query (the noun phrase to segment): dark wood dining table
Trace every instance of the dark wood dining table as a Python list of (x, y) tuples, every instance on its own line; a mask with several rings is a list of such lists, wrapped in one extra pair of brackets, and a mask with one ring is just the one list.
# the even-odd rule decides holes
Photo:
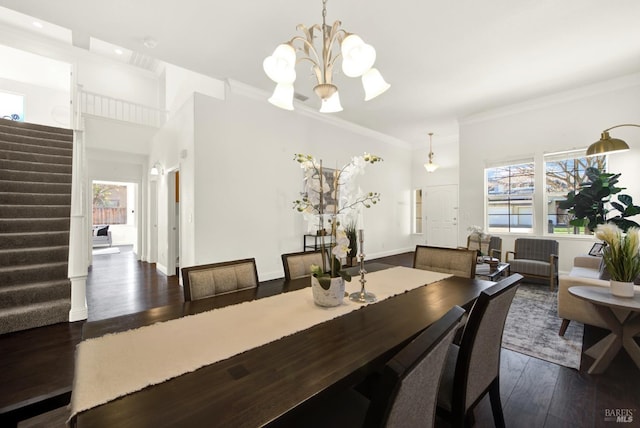
[[(358, 384), (368, 375), (379, 369), (404, 345), (456, 305), (469, 309), (480, 293), (495, 283), (478, 279), (451, 277), (361, 308), (339, 317), (177, 377), (79, 413), (72, 421), (72, 427), (120, 427), (250, 427), (286, 425), (287, 417), (302, 410), (306, 404), (327, 394)], [(83, 333), (85, 339), (174, 319), (242, 302), (308, 287), (309, 278), (284, 282), (265, 282), (255, 289), (157, 308), (130, 315), (86, 323)], [(367, 268), (369, 272), (394, 266), (372, 263)]]

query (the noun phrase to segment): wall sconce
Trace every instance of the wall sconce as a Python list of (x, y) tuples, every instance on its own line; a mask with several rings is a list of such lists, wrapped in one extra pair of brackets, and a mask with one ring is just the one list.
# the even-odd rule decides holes
[(429, 151), (428, 158), (428, 162), (424, 164), (425, 169), (430, 173), (435, 171), (435, 170), (439, 168), (439, 165), (433, 162), (434, 152), (433, 154), (432, 147), (432, 137), (433, 133), (432, 132), (428, 134), (430, 138)]
[(627, 143), (621, 139), (611, 138), (608, 131), (615, 128), (629, 126), (636, 127), (640, 127), (640, 125), (632, 124), (620, 124), (604, 130), (601, 134), (600, 140), (590, 145), (587, 150), (586, 156), (591, 156), (602, 155), (606, 153), (610, 153), (626, 151), (630, 149)]
[(151, 167), (150, 171), (150, 175), (154, 176), (163, 175), (164, 173), (162, 166), (159, 162), (157, 162)]

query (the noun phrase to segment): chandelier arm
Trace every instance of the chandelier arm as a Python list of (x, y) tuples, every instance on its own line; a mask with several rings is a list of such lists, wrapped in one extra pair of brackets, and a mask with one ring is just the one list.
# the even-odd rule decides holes
[(322, 81), (322, 72), (319, 66), (318, 65), (312, 58), (308, 57), (303, 57), (298, 59), (299, 62), (305, 60), (311, 62), (313, 72), (315, 73), (318, 84), (324, 83)]
[(621, 125), (617, 125), (604, 130), (603, 132), (606, 132), (612, 129), (629, 126), (634, 127), (640, 127), (640, 125), (634, 124), (619, 124)]

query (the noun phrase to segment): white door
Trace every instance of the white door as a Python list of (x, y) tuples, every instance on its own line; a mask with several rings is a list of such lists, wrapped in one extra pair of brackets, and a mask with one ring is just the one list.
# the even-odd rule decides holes
[(434, 246), (454, 248), (458, 246), (458, 185), (444, 185), (442, 186), (436, 186), (426, 187), (423, 193), (423, 212), (425, 213), (426, 227), (426, 241), (427, 245)]
[(158, 190), (157, 181), (151, 180), (149, 187), (149, 224), (150, 222), (149, 231), (149, 246), (148, 261), (151, 263), (156, 263), (158, 259), (158, 193), (157, 195)]

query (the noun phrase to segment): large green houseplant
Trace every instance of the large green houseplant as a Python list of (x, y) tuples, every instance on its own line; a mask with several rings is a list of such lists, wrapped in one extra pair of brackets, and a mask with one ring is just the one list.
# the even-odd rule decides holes
[[(621, 174), (606, 173), (590, 166), (586, 171), (587, 180), (581, 184), (578, 191), (569, 191), (566, 200), (560, 202), (559, 207), (568, 211), (574, 218), (570, 220), (570, 224), (577, 227), (584, 227), (593, 232), (599, 224), (613, 223), (625, 232), (631, 227), (640, 227), (638, 223), (627, 218), (640, 214), (640, 206), (634, 205), (631, 196), (619, 193), (626, 188), (616, 187)], [(608, 204), (618, 213), (612, 217), (607, 215), (614, 210), (609, 209)]]

